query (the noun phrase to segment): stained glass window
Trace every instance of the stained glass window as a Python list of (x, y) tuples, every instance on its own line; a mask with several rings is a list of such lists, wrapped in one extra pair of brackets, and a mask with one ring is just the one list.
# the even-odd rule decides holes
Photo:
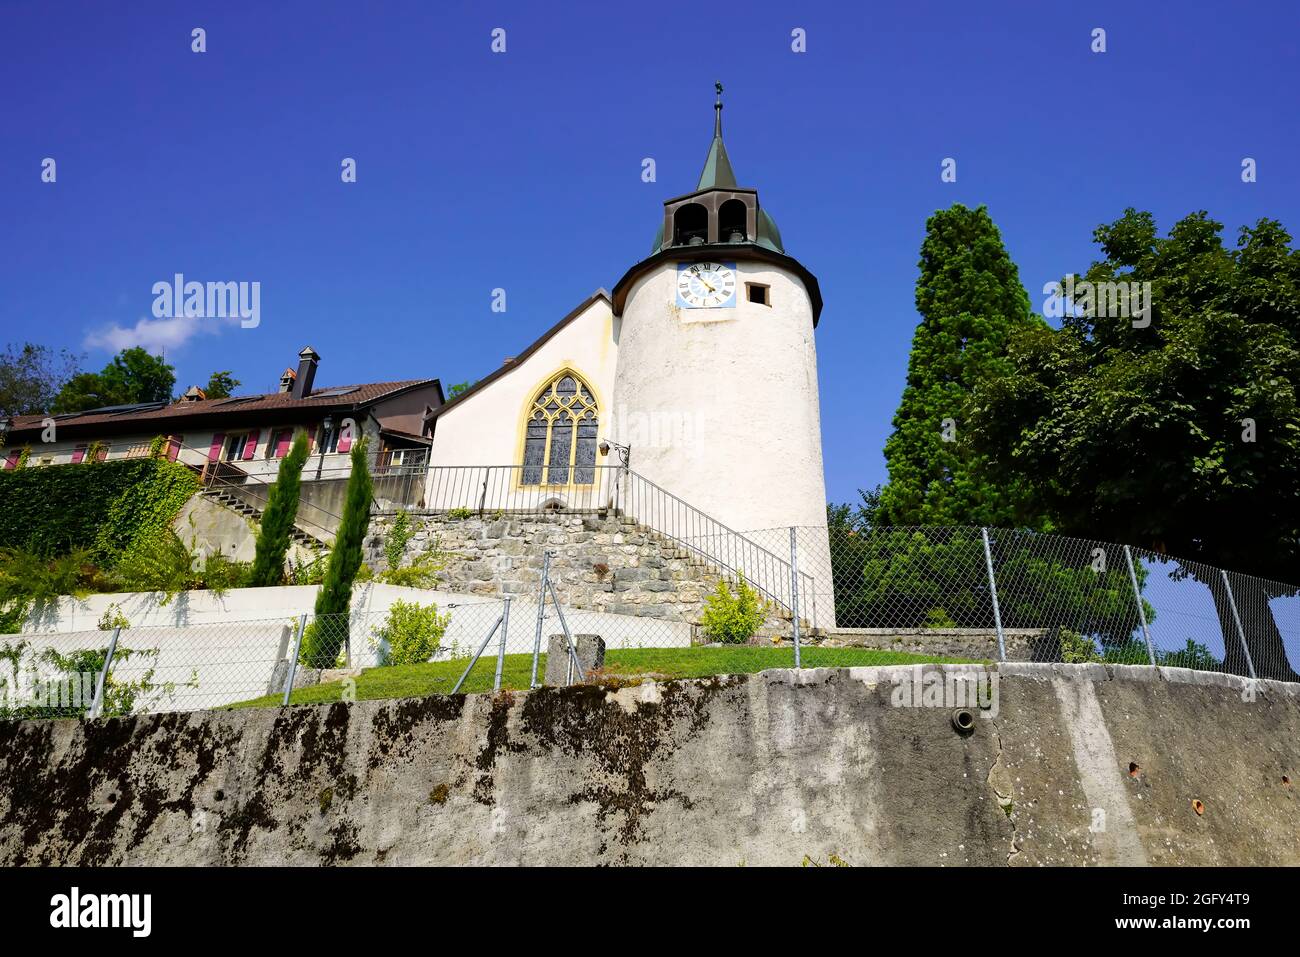
[(566, 373), (549, 383), (533, 400), (529, 419), (526, 425), (522, 482), (529, 485), (593, 484), (595, 477), (595, 462), (598, 437), (598, 411), (592, 391), (576, 376)]

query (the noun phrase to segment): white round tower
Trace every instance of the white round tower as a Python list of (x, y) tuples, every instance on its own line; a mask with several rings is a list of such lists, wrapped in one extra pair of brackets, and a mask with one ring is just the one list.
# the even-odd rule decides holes
[[(720, 95), (713, 142), (697, 190), (665, 202), (663, 222), (650, 256), (627, 271), (612, 293), (619, 349), (612, 405), (618, 441), (630, 448), (630, 469), (741, 534), (796, 525), (821, 531), (800, 533), (801, 571), (824, 579), (828, 598), (831, 572), (825, 537), (826, 511), (814, 330), (822, 307), (817, 278), (786, 253), (773, 219), (759, 206), (757, 190), (737, 186), (722, 140)], [(771, 533), (749, 537), (788, 561), (789, 540)]]

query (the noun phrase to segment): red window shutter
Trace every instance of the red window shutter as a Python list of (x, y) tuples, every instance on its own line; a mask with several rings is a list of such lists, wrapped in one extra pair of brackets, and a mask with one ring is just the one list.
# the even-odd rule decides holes
[(216, 433), (213, 438), (209, 453), (209, 462), (218, 462), (221, 450), (224, 443), (225, 437), (225, 433)]
[(101, 462), (106, 460), (110, 449), (109, 445), (105, 445), (97, 450), (96, 456), (96, 460)]
[(291, 445), (292, 439), (292, 430), (282, 430), (276, 438), (275, 458), (282, 458), (286, 456)]
[(255, 457), (257, 443), (260, 433), (258, 430), (254, 430), (247, 436), (242, 458), (249, 461)]
[(167, 455), (168, 461), (176, 462), (182, 443), (183, 436), (170, 436)]
[(352, 444), (352, 439), (349, 430), (341, 427), (337, 444), (337, 452), (341, 453), (345, 453), (349, 452)]
[(6, 459), (4, 467), (7, 471), (16, 468), (19, 459), (22, 451), (14, 449), (9, 453)]
[(79, 445), (74, 450), (71, 462), (77, 464), (81, 463), (84, 459), (87, 449), (87, 445)]

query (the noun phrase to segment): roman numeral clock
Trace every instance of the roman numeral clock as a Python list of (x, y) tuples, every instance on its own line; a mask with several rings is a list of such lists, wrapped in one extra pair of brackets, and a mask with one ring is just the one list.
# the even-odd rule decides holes
[(689, 309), (734, 308), (736, 304), (736, 263), (697, 262), (678, 264), (676, 291), (676, 302), (679, 307)]

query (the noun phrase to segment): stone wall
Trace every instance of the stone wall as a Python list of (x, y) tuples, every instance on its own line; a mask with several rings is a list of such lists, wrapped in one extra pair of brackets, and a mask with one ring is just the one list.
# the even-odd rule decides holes
[[(996, 631), (992, 629), (962, 628), (928, 629), (844, 628), (831, 631), (819, 644), (829, 647), (860, 647), (938, 657), (996, 661), (999, 657)], [(1003, 634), (1007, 661), (1047, 661), (1060, 660), (1059, 642), (1054, 644), (1047, 629), (1004, 629)]]
[[(1297, 686), (1166, 668), (1007, 664), (992, 672), (973, 665), (785, 671), (611, 689), (586, 685), (529, 692), (74, 721), (0, 722), (0, 864), (107, 865), (529, 864), (786, 865), (837, 858), (851, 865), (1300, 865), (1300, 717)], [(951, 706), (899, 706), (903, 682), (960, 675), (995, 679), (991, 704), (964, 733), (954, 729)]]
[[(412, 513), (416, 531), (406, 550), (407, 561), (431, 547), (441, 553), (448, 565), (439, 575), (439, 588), (481, 595), (537, 596), (544, 550), (557, 551), (551, 562), (551, 578), (563, 603), (577, 608), (698, 624), (705, 597), (717, 585), (717, 569), (659, 534), (636, 526), (633, 521), (612, 517), (557, 515), (455, 517)], [(367, 542), (366, 562), (377, 570), (385, 568), (384, 543), (395, 513), (374, 516)]]

